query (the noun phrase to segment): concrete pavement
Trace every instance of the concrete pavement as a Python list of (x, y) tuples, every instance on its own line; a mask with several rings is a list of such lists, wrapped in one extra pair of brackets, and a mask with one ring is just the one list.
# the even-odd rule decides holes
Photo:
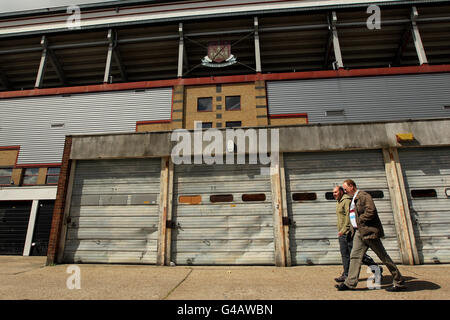
[(73, 281), (74, 274), (67, 273), (68, 265), (45, 266), (46, 257), (20, 257), (0, 256), (0, 299), (65, 300), (93, 299), (146, 300), (319, 300), (353, 299), (374, 300), (450, 300), (450, 265), (398, 266), (407, 280), (407, 291), (398, 293), (389, 293), (382, 289), (389, 287), (392, 279), (386, 268), (381, 290), (368, 290), (366, 281), (369, 274), (362, 267), (358, 289), (348, 292), (338, 292), (334, 287), (335, 283), (333, 279), (341, 273), (341, 266), (301, 266), (286, 268), (237, 266), (233, 267), (211, 266), (187, 266), (165, 267), (141, 265), (78, 265), (80, 273), (80, 289), (68, 289), (67, 282), (73, 287), (77, 282)]

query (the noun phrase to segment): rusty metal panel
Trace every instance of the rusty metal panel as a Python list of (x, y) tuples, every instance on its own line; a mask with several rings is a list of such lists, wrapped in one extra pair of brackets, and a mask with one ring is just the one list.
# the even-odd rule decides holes
[[(381, 151), (376, 150), (370, 151), (329, 152), (315, 153), (288, 153), (284, 154), (286, 177), (286, 186), (289, 218), (293, 221), (289, 231), (292, 265), (313, 264), (342, 264), (337, 234), (336, 200), (328, 200), (325, 196), (327, 192), (331, 192), (336, 185), (341, 185), (345, 179), (353, 179), (360, 190), (369, 191), (381, 190), (384, 198), (374, 199), (386, 236), (382, 241), (391, 258), (396, 262), (401, 262), (399, 247), (383, 159)], [(297, 193), (312, 193), (316, 196), (315, 200), (294, 201), (292, 196)], [(381, 261), (370, 249), (369, 254), (377, 261)]]
[(67, 220), (68, 228), (64, 254), (64, 262), (87, 263), (137, 263), (156, 264), (159, 215), (158, 207), (160, 186), (160, 159), (127, 159), (122, 160), (79, 161), (76, 168), (69, 216)]
[[(417, 246), (421, 263), (450, 263), (450, 148), (445, 147), (443, 148), (426, 148), (400, 149), (399, 154), (410, 210), (415, 236)], [(418, 195), (414, 192), (426, 190), (425, 194)]]
[[(174, 227), (172, 234), (172, 261), (179, 265), (274, 265), (275, 259), (274, 239), (270, 176), (261, 174), (261, 165), (179, 165), (175, 166), (174, 181), (173, 217)], [(258, 201), (244, 201), (242, 196), (249, 194), (264, 194), (266, 198), (259, 196)], [(232, 202), (213, 202), (216, 195), (228, 195), (217, 199), (228, 200), (232, 197)], [(187, 196), (192, 196), (193, 201), (190, 205)], [(202, 198), (198, 204), (198, 196)], [(184, 197), (179, 202), (179, 196)]]

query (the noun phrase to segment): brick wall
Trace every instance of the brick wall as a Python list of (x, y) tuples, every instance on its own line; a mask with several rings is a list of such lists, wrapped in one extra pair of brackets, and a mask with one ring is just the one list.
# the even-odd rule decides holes
[(48, 248), (47, 257), (47, 265), (51, 264), (56, 262), (56, 257), (62, 228), (65, 206), (65, 202), (71, 166), (70, 155), (72, 143), (72, 137), (67, 135), (65, 142), (64, 150), (63, 153), (61, 169), (58, 184), (56, 199), (55, 203)]

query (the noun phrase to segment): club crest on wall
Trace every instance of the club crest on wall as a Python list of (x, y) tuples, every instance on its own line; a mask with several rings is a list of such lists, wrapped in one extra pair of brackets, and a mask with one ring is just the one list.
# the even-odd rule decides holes
[(209, 43), (208, 48), (208, 55), (202, 59), (202, 65), (209, 67), (224, 67), (232, 65), (237, 62), (236, 58), (231, 52), (231, 44), (226, 41), (224, 42), (213, 42)]

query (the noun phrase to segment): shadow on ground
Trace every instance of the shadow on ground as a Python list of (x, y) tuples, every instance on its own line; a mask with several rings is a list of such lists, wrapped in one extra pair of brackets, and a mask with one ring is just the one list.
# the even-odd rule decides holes
[[(413, 277), (404, 276), (406, 289), (402, 292), (410, 292), (430, 290), (437, 290), (441, 288), (441, 286), (435, 283), (428, 281), (423, 280), (419, 280)], [(393, 282), (393, 278), (390, 274), (389, 276), (383, 276), (381, 284), (381, 289), (385, 289), (391, 287)], [(358, 288), (357, 291), (362, 291), (373, 290), (368, 288)], [(358, 280), (361, 282), (366, 282), (367, 278)]]

